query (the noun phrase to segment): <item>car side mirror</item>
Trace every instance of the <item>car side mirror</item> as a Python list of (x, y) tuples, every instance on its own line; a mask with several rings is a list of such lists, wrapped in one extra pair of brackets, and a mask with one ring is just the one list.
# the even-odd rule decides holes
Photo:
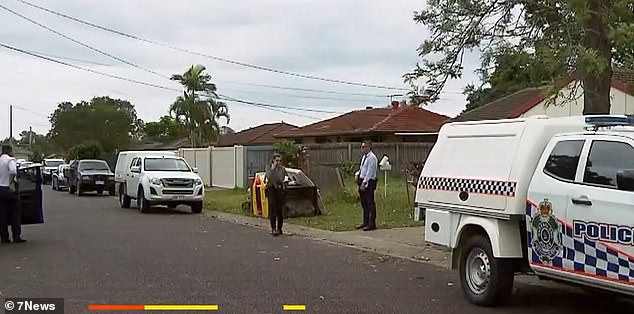
[(619, 190), (628, 191), (634, 191), (634, 170), (622, 170), (617, 172), (617, 177), (616, 175), (617, 182), (617, 186)]
[(192, 171), (195, 173), (198, 173), (198, 169), (196, 167), (192, 167)]
[(135, 166), (131, 167), (131, 172), (140, 173), (140, 167), (138, 166)]

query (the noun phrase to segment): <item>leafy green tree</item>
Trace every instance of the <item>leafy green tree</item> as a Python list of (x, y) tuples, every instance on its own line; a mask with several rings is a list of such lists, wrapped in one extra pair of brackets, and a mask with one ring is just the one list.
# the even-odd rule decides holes
[(143, 133), (145, 139), (154, 140), (164, 142), (175, 140), (183, 137), (187, 135), (187, 132), (183, 123), (170, 116), (166, 116), (161, 117), (158, 121), (153, 121), (145, 123), (143, 127)]
[(105, 152), (112, 152), (119, 149), (128, 147), (131, 142), (141, 134), (142, 128), (142, 121), (137, 118), (136, 110), (130, 102), (105, 96), (92, 98), (89, 102), (83, 101), (74, 105), (69, 102), (60, 103), (50, 118), (51, 126), (48, 136), (55, 145), (63, 151), (67, 151), (77, 143), (93, 140), (99, 143)]
[(215, 84), (211, 82), (211, 76), (205, 72), (206, 68), (201, 65), (194, 65), (182, 74), (174, 74), (171, 79), (180, 83), (185, 89), (182, 96), (178, 96), (176, 100), (170, 107), (170, 114), (174, 115), (178, 121), (182, 121), (188, 132), (188, 138), (190, 139), (192, 147), (199, 147), (208, 145), (217, 139), (220, 129), (218, 122), (219, 118), (224, 117), (229, 123), (229, 117), (228, 108), (226, 104), (217, 100), (216, 88)]
[(551, 83), (567, 75), (572, 70), (576, 70), (584, 89), (584, 114), (609, 113), (610, 106), (609, 97), (613, 65), (620, 66), (630, 66), (634, 65), (634, 5), (631, 0), (462, 0), (428, 0), (424, 11), (414, 12), (414, 20), (426, 26), (432, 34), (419, 47), (418, 52), (423, 61), (412, 71), (403, 76), (413, 84), (421, 78), (426, 79), (429, 101), (437, 100), (448, 79), (456, 79), (462, 75), (464, 54), (468, 51), (479, 48), (483, 52), (481, 69), (488, 69), (502, 50), (532, 53), (541, 63), (541, 68), (554, 72)]
[(510, 50), (501, 50), (492, 56), (492, 68), (481, 68), (478, 72), (482, 84), (476, 87), (474, 84), (467, 85), (464, 92), (467, 96), (467, 104), (464, 112), (469, 111), (476, 108), (523, 89), (531, 87), (541, 87), (550, 83), (553, 77), (566, 70), (551, 67), (546, 69), (542, 65), (542, 61), (535, 54)]
[(99, 142), (91, 140), (89, 140), (73, 146), (68, 150), (67, 156), (69, 160), (90, 159), (101, 159), (104, 153), (104, 152)]

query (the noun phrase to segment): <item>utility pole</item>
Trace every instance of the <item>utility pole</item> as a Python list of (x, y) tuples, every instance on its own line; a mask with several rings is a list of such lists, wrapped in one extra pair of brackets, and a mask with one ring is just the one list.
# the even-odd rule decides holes
[(32, 151), (32, 137), (33, 131), (32, 133), (32, 128), (30, 125), (29, 130), (29, 150)]
[(13, 105), (10, 105), (9, 120), (9, 129), (10, 127), (9, 134), (9, 144), (11, 145), (15, 144), (13, 142)]

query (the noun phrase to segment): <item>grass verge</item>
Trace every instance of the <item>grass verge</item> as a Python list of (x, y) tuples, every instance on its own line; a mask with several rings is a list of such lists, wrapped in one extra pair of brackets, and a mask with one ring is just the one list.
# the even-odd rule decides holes
[[(360, 204), (356, 185), (350, 182), (343, 191), (322, 195), (327, 214), (311, 217), (299, 217), (286, 219), (290, 223), (326, 230), (337, 231), (343, 231), (354, 230), (355, 226), (362, 222), (362, 210)], [(388, 178), (387, 197), (385, 193), (383, 178), (380, 178), (375, 195), (377, 210), (377, 227), (384, 229), (401, 227), (422, 226), (422, 222), (413, 221), (413, 207), (414, 191), (410, 187), (410, 203), (408, 200), (405, 183), (401, 178)], [(207, 209), (220, 211), (229, 213), (253, 216), (251, 212), (242, 210), (242, 203), (248, 200), (247, 190), (242, 188), (230, 189), (214, 189), (206, 191), (205, 204)]]

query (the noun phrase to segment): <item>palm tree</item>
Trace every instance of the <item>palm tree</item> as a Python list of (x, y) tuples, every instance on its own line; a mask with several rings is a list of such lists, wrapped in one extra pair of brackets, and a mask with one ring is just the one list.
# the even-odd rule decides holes
[(219, 134), (220, 128), (218, 121), (219, 117), (224, 117), (228, 124), (229, 120), (228, 106), (225, 103), (218, 101), (217, 89), (215, 84), (211, 82), (211, 76), (203, 71), (207, 69), (202, 65), (194, 65), (182, 74), (176, 74), (172, 75), (171, 80), (178, 81), (185, 89), (183, 95), (178, 97), (174, 103), (170, 106), (170, 115), (174, 115), (174, 118), (183, 122), (188, 132), (188, 136), (193, 147), (197, 147), (208, 144), (215, 140)]

